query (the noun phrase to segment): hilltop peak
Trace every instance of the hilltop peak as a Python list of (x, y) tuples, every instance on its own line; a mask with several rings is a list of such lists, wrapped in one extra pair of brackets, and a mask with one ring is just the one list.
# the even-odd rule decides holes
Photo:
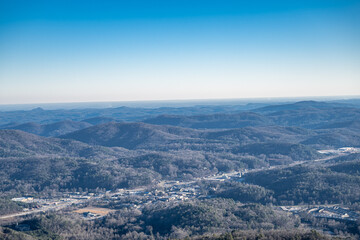
[(38, 107), (33, 109), (30, 111), (37, 112), (41, 112), (46, 110), (42, 109), (44, 108)]

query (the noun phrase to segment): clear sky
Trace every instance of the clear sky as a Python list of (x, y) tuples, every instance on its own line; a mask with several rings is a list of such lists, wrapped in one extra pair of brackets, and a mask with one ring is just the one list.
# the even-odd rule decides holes
[(59, 102), (188, 99), (316, 96), (351, 95), (360, 95), (360, 0), (288, 0), (284, 1), (258, 0), (217, 1), (207, 0), (121, 0), (115, 1), (97, 0), (42, 0), (0, 0), (0, 104)]

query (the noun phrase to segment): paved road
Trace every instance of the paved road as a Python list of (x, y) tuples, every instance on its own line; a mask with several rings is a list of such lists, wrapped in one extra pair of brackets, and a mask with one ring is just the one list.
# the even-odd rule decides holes
[(21, 212), (5, 215), (0, 216), (0, 220), (9, 219), (22, 216), (30, 215), (38, 213), (42, 213), (50, 211), (57, 211), (65, 208), (75, 203), (75, 204), (79, 204), (85, 202), (85, 200), (83, 201), (74, 201), (61, 204), (52, 206), (44, 206), (38, 209), (33, 209), (35, 210)]
[(32, 210), (34, 211), (23, 212), (17, 213), (6, 215), (0, 216), (0, 219), (8, 219), (21, 216), (24, 216), (37, 213), (44, 212), (44, 210)]

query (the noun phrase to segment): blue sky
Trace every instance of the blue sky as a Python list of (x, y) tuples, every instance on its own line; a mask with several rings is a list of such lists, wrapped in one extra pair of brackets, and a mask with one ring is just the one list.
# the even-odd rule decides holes
[(36, 1), (0, 0), (0, 104), (59, 102), (156, 100), (177, 99), (200, 99), (319, 96), (360, 95), (360, 1), (343, 0), (283, 1), (201, 1), (176, 0), (158, 1)]

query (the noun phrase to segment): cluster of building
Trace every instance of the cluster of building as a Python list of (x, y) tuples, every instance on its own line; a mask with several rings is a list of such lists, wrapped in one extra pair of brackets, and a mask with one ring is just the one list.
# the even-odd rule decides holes
[(354, 221), (358, 221), (360, 218), (360, 214), (347, 208), (336, 206), (338, 205), (327, 205), (325, 206), (318, 206), (314, 207), (302, 206), (281, 206), (280, 209), (284, 211), (293, 212), (291, 213), (298, 214), (304, 212), (310, 214), (315, 217), (341, 220)]
[(34, 202), (34, 198), (32, 197), (19, 197), (17, 198), (12, 198), (11, 200), (13, 201), (27, 203), (32, 203)]
[(23, 211), (31, 213), (33, 211), (39, 212), (40, 211), (59, 210), (67, 207), (71, 205), (75, 205), (80, 204), (95, 198), (99, 198), (103, 197), (103, 194), (98, 194), (90, 193), (86, 195), (78, 192), (70, 192), (72, 193), (67, 193), (62, 196), (63, 197), (53, 198), (36, 198), (28, 196), (13, 198), (12, 201), (15, 201), (25, 203), (32, 203), (32, 207), (30, 208), (24, 208)]
[[(241, 172), (233, 172), (225, 174), (220, 174), (214, 175), (204, 178), (199, 178), (194, 181), (183, 182), (175, 181), (166, 181), (159, 183), (158, 188), (151, 190), (140, 189), (130, 190), (120, 189), (115, 193), (111, 193), (110, 196), (112, 202), (121, 202), (123, 207), (128, 207), (141, 208), (150, 204), (153, 204), (161, 202), (179, 202), (191, 199), (196, 199), (206, 198), (207, 196), (202, 194), (200, 190), (200, 186), (197, 185), (197, 181), (203, 180), (210, 181), (237, 181), (241, 180), (242, 175), (248, 171), (245, 170)], [(131, 199), (125, 198), (130, 196), (134, 196)], [(129, 199), (129, 201), (124, 201), (124, 199)]]
[[(153, 204), (161, 202), (178, 202), (194, 198), (200, 197), (199, 186), (195, 186), (190, 183), (188, 184), (174, 185), (167, 187), (162, 188), (164, 189), (154, 189), (150, 191), (144, 190), (126, 190), (122, 189), (111, 195), (111, 201), (115, 202), (120, 201), (122, 202), (122, 206), (126, 207), (130, 207), (141, 208), (150, 204)], [(130, 199), (125, 197), (130, 197), (133, 196), (127, 203), (124, 199)]]
[(319, 150), (318, 152), (322, 154), (333, 154), (350, 153), (360, 153), (360, 148), (348, 147), (341, 147), (343, 148), (333, 149)]
[[(154, 204), (162, 202), (179, 202), (191, 199), (200, 198), (206, 198), (206, 196), (201, 194), (200, 187), (196, 183), (201, 180), (214, 181), (236, 181), (241, 180), (242, 175), (246, 173), (246, 169), (241, 172), (234, 172), (223, 174), (218, 174), (207, 177), (199, 178), (193, 181), (184, 182), (174, 181), (164, 181), (159, 183), (157, 187), (151, 190), (147, 190), (143, 188), (134, 189), (130, 190), (126, 189), (120, 189), (115, 192), (108, 191), (105, 193), (89, 193), (85, 194), (78, 192), (72, 192), (64, 193), (61, 197), (49, 198), (35, 198), (31, 196), (25, 196), (17, 198), (11, 200), (26, 203), (33, 203), (31, 208), (25, 208), (23, 213), (30, 214), (33, 212), (42, 212), (63, 209), (72, 205), (79, 205), (91, 201), (96, 201), (105, 204), (110, 202), (115, 203), (119, 203), (120, 206), (127, 207), (142, 208), (150, 204)], [(90, 212), (88, 213), (83, 213), (85, 218), (90, 219), (100, 217)]]
[[(23, 209), (27, 213), (43, 211), (58, 210), (65, 208), (71, 205), (79, 205), (86, 202), (95, 200), (98, 204), (106, 206), (110, 202), (122, 207), (136, 208), (140, 209), (149, 205), (164, 202), (179, 202), (191, 199), (195, 199), (208, 198), (201, 191), (197, 181), (203, 180), (210, 181), (241, 181), (243, 174), (248, 173), (247, 169), (240, 172), (234, 172), (214, 175), (197, 179), (194, 181), (183, 182), (175, 181), (164, 181), (159, 183), (157, 187), (149, 190), (144, 188), (132, 189), (120, 189), (114, 192), (108, 191), (105, 193), (93, 193), (83, 194), (79, 192), (72, 192), (64, 194), (61, 198), (45, 199), (38, 199), (30, 196), (26, 196), (12, 199), (13, 201), (17, 201), (25, 203), (34, 203), (34, 209)], [(356, 221), (360, 219), (360, 214), (345, 208), (334, 205), (325, 205), (316, 207), (302, 206), (285, 206), (277, 207), (281, 210), (294, 213), (294, 214), (305, 213), (321, 218), (338, 219), (352, 221)], [(82, 209), (74, 211), (80, 214), (86, 219), (95, 219), (106, 215), (110, 209), (106, 210), (98, 208)], [(344, 148), (335, 151), (353, 151), (358, 150)]]

